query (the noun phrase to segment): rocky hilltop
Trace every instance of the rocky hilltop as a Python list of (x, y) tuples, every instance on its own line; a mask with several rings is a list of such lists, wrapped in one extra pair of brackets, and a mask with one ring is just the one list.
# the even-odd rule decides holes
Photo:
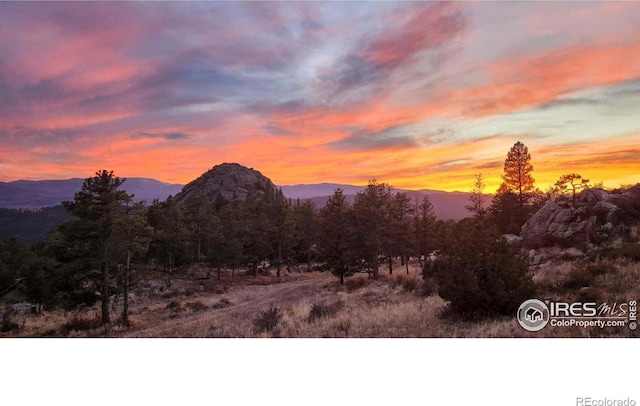
[(640, 196), (640, 184), (629, 189), (621, 191), (608, 192), (601, 189), (586, 189), (576, 196), (575, 200), (570, 197), (563, 196), (549, 201), (522, 226), (521, 233), (525, 246), (534, 248), (562, 243), (581, 245), (611, 243), (626, 236), (631, 231), (632, 225), (628, 222), (629, 214), (633, 215), (627, 206)]
[(278, 188), (273, 184), (271, 180), (252, 168), (248, 168), (236, 163), (224, 163), (213, 167), (195, 180), (189, 183), (183, 187), (181, 192), (174, 197), (175, 201), (179, 204), (197, 195), (201, 194), (211, 199), (216, 199), (220, 197), (226, 200), (232, 200), (238, 198), (244, 198), (252, 191), (264, 191), (271, 190), (275, 191)]

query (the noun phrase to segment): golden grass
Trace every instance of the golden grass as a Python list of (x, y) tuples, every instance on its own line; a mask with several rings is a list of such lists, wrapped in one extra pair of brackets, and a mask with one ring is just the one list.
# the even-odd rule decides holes
[[(225, 289), (214, 289), (222, 283), (212, 284), (213, 289), (195, 290), (176, 281), (173, 292), (164, 291), (154, 295), (136, 298), (131, 305), (131, 328), (125, 328), (114, 323), (108, 328), (100, 327), (83, 331), (64, 331), (63, 327), (74, 315), (59, 310), (26, 317), (20, 321), (22, 329), (18, 336), (48, 336), (65, 335), (75, 337), (306, 337), (578, 337), (629, 336), (629, 329), (571, 328), (548, 327), (538, 333), (529, 333), (521, 328), (513, 316), (478, 322), (463, 321), (447, 314), (448, 303), (436, 295), (425, 297), (421, 294), (423, 282), (417, 264), (411, 264), (409, 276), (399, 265), (390, 276), (382, 266), (379, 279), (375, 280), (365, 275), (358, 275), (348, 278), (359, 288), (351, 289), (340, 285), (338, 279), (328, 273), (298, 273), (286, 274), (279, 278), (274, 275), (256, 277), (236, 274), (237, 278), (231, 283), (229, 274), (225, 274)], [(622, 261), (607, 263), (606, 271), (595, 275), (592, 280), (593, 288), (603, 292), (604, 298), (622, 301), (640, 298), (640, 264)], [(557, 261), (537, 269), (533, 279), (539, 287), (539, 298), (574, 300), (579, 296), (581, 290), (563, 288), (576, 270), (586, 265), (578, 261)], [(257, 331), (255, 320), (270, 306), (278, 306), (280, 318), (273, 331)], [(100, 313), (97, 306), (79, 313), (78, 317), (91, 319)], [(315, 305), (317, 313), (311, 315)]]
[(422, 298), (403, 292), (383, 281), (373, 283), (368, 287), (357, 292), (341, 295), (342, 308), (333, 315), (310, 321), (309, 315), (312, 305), (306, 300), (288, 310), (283, 318), (280, 335), (284, 337), (432, 337), (438, 335), (439, 315), (446, 305), (442, 299), (436, 296)]
[(536, 285), (546, 288), (558, 288), (567, 282), (570, 276), (579, 265), (574, 261), (567, 261), (559, 263), (554, 263), (539, 267), (534, 273), (532, 279)]

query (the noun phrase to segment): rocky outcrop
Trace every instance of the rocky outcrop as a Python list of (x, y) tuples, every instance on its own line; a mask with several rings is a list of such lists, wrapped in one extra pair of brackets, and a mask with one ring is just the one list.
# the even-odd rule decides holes
[(198, 195), (203, 195), (212, 200), (219, 198), (229, 201), (236, 199), (243, 199), (252, 191), (259, 191), (266, 192), (271, 191), (275, 192), (277, 188), (270, 180), (258, 171), (248, 168), (236, 163), (224, 163), (214, 167), (195, 180), (184, 186), (181, 192), (174, 197), (176, 203), (180, 204)]
[(549, 201), (522, 226), (521, 233), (525, 246), (535, 248), (559, 243), (576, 244), (585, 244), (605, 240), (610, 237), (615, 227), (611, 223), (614, 213), (619, 209), (615, 202), (618, 197), (600, 189), (587, 189), (577, 195), (574, 202), (572, 198), (563, 197)]

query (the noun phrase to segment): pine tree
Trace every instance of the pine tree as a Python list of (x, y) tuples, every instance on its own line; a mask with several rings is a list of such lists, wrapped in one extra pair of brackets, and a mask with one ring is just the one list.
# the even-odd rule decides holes
[(182, 209), (185, 228), (193, 244), (192, 251), (195, 254), (193, 258), (199, 265), (202, 260), (202, 254), (205, 249), (204, 245), (209, 236), (213, 234), (214, 212), (214, 207), (213, 203), (209, 201), (208, 197), (202, 193), (197, 193), (185, 201), (181, 208)]
[(520, 234), (520, 228), (524, 222), (519, 221), (521, 209), (517, 195), (510, 190), (504, 181), (497, 191), (493, 199), (490, 209), (491, 217), (499, 231), (503, 234)]
[(378, 278), (379, 268), (379, 255), (383, 254), (384, 248), (388, 241), (387, 233), (388, 227), (388, 209), (391, 199), (391, 186), (385, 183), (379, 183), (375, 180), (371, 180), (365, 190), (357, 193), (353, 207), (356, 233), (360, 242), (357, 247), (361, 258), (371, 270), (374, 278)]
[(121, 214), (114, 220), (112, 238), (112, 242), (116, 256), (117, 263), (123, 264), (119, 267), (121, 271), (119, 277), (122, 288), (123, 307), (122, 314), (122, 325), (129, 326), (128, 314), (129, 300), (129, 289), (134, 284), (135, 272), (132, 276), (132, 265), (135, 257), (144, 256), (149, 248), (153, 230), (147, 223), (146, 210), (145, 202), (123, 205)]
[(272, 257), (275, 259), (277, 276), (281, 277), (281, 268), (284, 260), (290, 256), (291, 247), (293, 243), (292, 238), (294, 224), (291, 204), (280, 189), (275, 191), (272, 198), (268, 203), (267, 211), (270, 227), (269, 238), (271, 242)]
[(73, 202), (66, 201), (62, 204), (75, 219), (62, 225), (58, 230), (61, 238), (56, 241), (62, 245), (57, 247), (59, 258), (70, 271), (70, 279), (75, 282), (71, 287), (76, 294), (75, 298), (88, 305), (92, 296), (99, 292), (102, 311), (102, 324), (110, 323), (109, 308), (109, 298), (114, 269), (112, 260), (115, 253), (114, 240), (118, 218), (123, 215), (122, 207), (131, 202), (133, 196), (119, 189), (125, 179), (114, 176), (113, 171), (102, 170), (96, 173), (94, 177), (85, 180), (80, 191), (75, 194)]
[(391, 256), (399, 256), (406, 269), (407, 275), (409, 272), (408, 260), (411, 253), (411, 246), (414, 233), (413, 222), (414, 208), (411, 203), (411, 199), (408, 194), (404, 192), (400, 192), (393, 196), (390, 206), (391, 212), (391, 225), (389, 235), (388, 247), (389, 253), (389, 271), (392, 272), (392, 265)]
[(307, 262), (307, 271), (311, 271), (311, 263), (313, 252), (313, 247), (317, 240), (317, 209), (315, 204), (308, 199), (303, 202), (297, 201), (293, 208), (294, 230), (294, 244), (293, 248), (295, 257), (298, 262)]
[(534, 189), (534, 178), (530, 175), (533, 171), (533, 167), (530, 162), (531, 158), (527, 148), (522, 142), (518, 141), (514, 145), (510, 150), (504, 163), (504, 172), (503, 179), (507, 189), (517, 196), (521, 208), (524, 208), (530, 198), (530, 194)]
[(555, 191), (559, 194), (566, 194), (569, 190), (569, 186), (571, 189), (573, 206), (575, 207), (576, 201), (576, 193), (578, 189), (584, 189), (589, 187), (589, 179), (584, 179), (581, 175), (574, 173), (562, 175), (559, 179), (555, 184)]
[(147, 212), (147, 218), (154, 231), (151, 243), (151, 253), (155, 255), (156, 266), (163, 264), (164, 271), (168, 271), (166, 283), (170, 285), (170, 277), (177, 264), (180, 263), (180, 259), (185, 256), (186, 248), (185, 242), (188, 238), (188, 231), (185, 226), (183, 218), (183, 212), (177, 205), (172, 196), (169, 196), (166, 201), (162, 202), (156, 199), (149, 208)]
[(344, 285), (344, 278), (355, 272), (357, 263), (356, 255), (354, 248), (355, 236), (353, 225), (353, 215), (352, 208), (347, 202), (341, 189), (336, 190), (325, 206), (319, 211), (318, 222), (318, 236), (320, 256), (332, 273), (340, 278), (340, 283)]
[(475, 218), (479, 219), (483, 219), (485, 215), (487, 210), (485, 204), (486, 197), (484, 194), (485, 184), (481, 173), (475, 175), (474, 185), (471, 191), (471, 195), (469, 198), (470, 204), (464, 207), (469, 211), (473, 213)]
[(255, 277), (258, 273), (258, 269), (265, 260), (273, 256), (273, 248), (274, 236), (272, 235), (274, 225), (270, 218), (270, 207), (273, 200), (273, 193), (268, 191), (270, 193), (264, 193), (260, 191), (251, 191), (240, 204), (242, 236), (244, 259), (247, 265), (251, 266)]
[[(213, 240), (210, 257), (214, 262), (214, 266), (219, 268), (223, 265), (228, 266), (232, 270), (231, 277), (233, 282), (236, 268), (247, 262), (243, 243), (246, 235), (245, 226), (243, 219), (243, 209), (240, 200), (235, 200), (225, 205), (219, 210), (218, 215), (220, 223), (220, 231)], [(218, 279), (220, 279), (220, 274), (218, 271)]]
[(427, 195), (425, 195), (420, 203), (416, 206), (414, 219), (415, 239), (415, 251), (418, 257), (422, 269), (426, 270), (427, 261), (430, 255), (436, 248), (437, 220), (432, 203)]
[(519, 141), (510, 149), (504, 164), (504, 170), (503, 181), (494, 198), (490, 209), (494, 221), (499, 230), (504, 233), (508, 233), (519, 234), (521, 226), (525, 223), (532, 213), (534, 208), (531, 204), (535, 193), (534, 184), (534, 179), (531, 174), (533, 170), (531, 163), (531, 157), (526, 146)]

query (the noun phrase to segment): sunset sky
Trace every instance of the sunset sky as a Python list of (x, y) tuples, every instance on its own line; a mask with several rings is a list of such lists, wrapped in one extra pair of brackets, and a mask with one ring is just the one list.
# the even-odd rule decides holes
[(529, 147), (537, 186), (544, 189), (565, 173), (575, 172), (611, 187), (640, 181), (640, 2), (470, 2), (456, 3), (404, 2), (190, 2), (22, 3), (0, 2), (0, 181), (86, 177), (103, 168), (125, 177), (151, 177), (171, 183), (186, 183), (217, 164), (234, 161), (259, 170), (279, 185), (327, 182), (362, 184), (373, 178), (407, 189), (470, 190), (474, 174), (482, 172), (491, 193), (499, 186), (504, 160), (510, 147), (519, 140)]

